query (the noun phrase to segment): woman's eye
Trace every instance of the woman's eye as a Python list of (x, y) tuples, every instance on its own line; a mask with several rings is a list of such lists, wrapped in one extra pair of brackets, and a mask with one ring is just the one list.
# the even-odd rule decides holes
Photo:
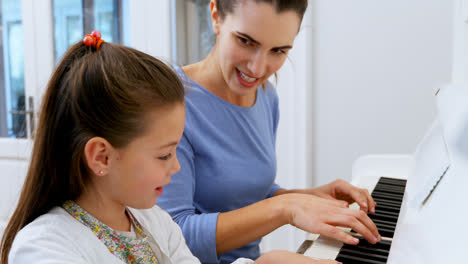
[(285, 54), (288, 52), (282, 49), (274, 49), (273, 52), (277, 54)]
[(161, 160), (167, 160), (171, 158), (172, 154), (170, 153), (164, 156), (158, 158)]
[(248, 46), (252, 44), (252, 41), (246, 38), (240, 37), (238, 37), (239, 41), (243, 44)]

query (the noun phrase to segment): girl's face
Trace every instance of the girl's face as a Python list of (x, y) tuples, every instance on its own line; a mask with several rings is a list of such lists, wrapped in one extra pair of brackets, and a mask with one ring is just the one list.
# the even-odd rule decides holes
[(287, 56), (288, 52), (292, 47), (300, 25), (300, 19), (297, 13), (293, 11), (286, 11), (277, 13), (273, 5), (266, 3), (257, 3), (254, 1), (239, 1), (239, 3), (232, 13), (226, 14), (223, 20), (220, 19), (215, 8), (212, 9), (213, 30), (217, 36), (215, 51), (218, 59), (223, 77), (226, 83), (235, 94), (242, 95), (250, 95), (255, 93), (257, 87), (265, 81), (282, 66)]
[(125, 147), (121, 149), (115, 149), (114, 153), (111, 157), (112, 161), (109, 167), (109, 185), (107, 190), (112, 193), (111, 196), (122, 204), (138, 209), (143, 209), (150, 208), (154, 206), (158, 197), (162, 195), (164, 186), (168, 184), (171, 180), (171, 175), (180, 170), (180, 165), (176, 156), (176, 148), (182, 136), (185, 119), (185, 107), (183, 103), (177, 103), (161, 109), (148, 113), (147, 118), (148, 127), (146, 133), (138, 137), (132, 141)]

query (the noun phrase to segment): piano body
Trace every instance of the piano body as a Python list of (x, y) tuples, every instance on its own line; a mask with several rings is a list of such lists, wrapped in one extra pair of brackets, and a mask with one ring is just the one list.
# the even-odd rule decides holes
[[(369, 190), (377, 201), (378, 205), (374, 220), (385, 240), (374, 246), (363, 241), (357, 246), (344, 245), (340, 242), (332, 239), (311, 234), (308, 239), (313, 242), (303, 242), (304, 255), (314, 258), (336, 259), (344, 263), (387, 263), (391, 264), (418, 263), (432, 264), (449, 263), (467, 263), (464, 242), (468, 235), (468, 229), (464, 226), (468, 219), (468, 205), (464, 195), (468, 193), (468, 86), (450, 85), (441, 89), (436, 97), (439, 116), (412, 155), (380, 155), (364, 156), (356, 161), (353, 168), (353, 184)], [(399, 198), (393, 187), (402, 183), (407, 180), (405, 189), (394, 187), (402, 192)], [(387, 205), (402, 199), (399, 212)], [(379, 180), (389, 184), (383, 187), (375, 186)], [(396, 226), (394, 234), (392, 234), (392, 217)], [(380, 180), (381, 176), (387, 177)]]

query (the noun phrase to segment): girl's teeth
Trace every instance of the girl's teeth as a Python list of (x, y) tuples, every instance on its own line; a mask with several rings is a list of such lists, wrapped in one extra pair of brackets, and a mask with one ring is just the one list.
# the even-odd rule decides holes
[(247, 76), (240, 71), (239, 72), (242, 79), (248, 82), (252, 82), (256, 80), (256, 78), (251, 78)]

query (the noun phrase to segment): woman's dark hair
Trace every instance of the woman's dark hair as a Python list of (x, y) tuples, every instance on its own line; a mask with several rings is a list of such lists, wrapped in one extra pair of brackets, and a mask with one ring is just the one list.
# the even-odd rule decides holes
[(278, 13), (285, 11), (293, 11), (297, 13), (301, 21), (304, 15), (308, 5), (308, 0), (217, 0), (216, 7), (219, 13), (220, 18), (223, 19), (229, 14), (231, 14), (239, 3), (239, 2), (244, 1), (254, 1), (258, 3), (268, 3), (273, 5)]
[(116, 148), (125, 147), (131, 140), (145, 132), (147, 113), (160, 107), (177, 103), (184, 103), (184, 88), (177, 76), (169, 67), (157, 59), (134, 49), (111, 43), (103, 43), (98, 51), (79, 42), (69, 49), (52, 75), (44, 96), (30, 163), (25, 182), (21, 192), (18, 204), (7, 226), (1, 242), (1, 264), (7, 264), (9, 252), (15, 237), (22, 228), (54, 207), (62, 205), (66, 200), (74, 200), (81, 195), (92, 174), (86, 163), (84, 152), (85, 145), (92, 137), (103, 137)]

